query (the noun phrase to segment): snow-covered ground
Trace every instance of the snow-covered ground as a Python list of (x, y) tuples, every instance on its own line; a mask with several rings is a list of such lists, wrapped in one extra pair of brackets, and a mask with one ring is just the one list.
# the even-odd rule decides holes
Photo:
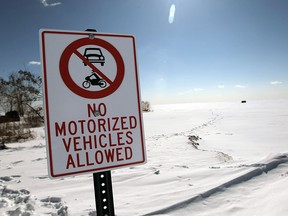
[[(245, 105), (239, 102), (231, 103), (203, 103), (164, 105), (153, 106), (153, 112), (143, 113), (148, 160), (147, 164), (133, 167), (120, 169), (112, 171), (115, 211), (117, 216), (154, 215), (214, 215), (240, 215), (283, 216), (288, 214), (288, 108), (288, 100), (279, 100), (277, 101), (248, 101)], [(0, 151), (0, 215), (96, 215), (92, 173), (63, 179), (50, 180), (47, 176), (46, 152), (43, 128), (38, 128), (34, 130), (36, 137), (33, 141), (9, 144), (9, 149)]]

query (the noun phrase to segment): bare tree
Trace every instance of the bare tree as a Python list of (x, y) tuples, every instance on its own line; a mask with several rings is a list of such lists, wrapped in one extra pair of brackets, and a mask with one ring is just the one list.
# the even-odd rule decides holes
[[(37, 110), (33, 108), (33, 102), (41, 100), (41, 88), (42, 80), (40, 76), (37, 76), (28, 71), (19, 70), (18, 73), (12, 73), (8, 78), (8, 80), (4, 80), (3, 78), (0, 78), (0, 85), (1, 103), (4, 110), (8, 111), (7, 108), (11, 111), (14, 109), (17, 110), (20, 116), (24, 116), (28, 109), (32, 109), (36, 112)], [(37, 114), (39, 115), (39, 111)]]
[(14, 99), (11, 96), (12, 94), (8, 86), (7, 80), (6, 82), (3, 78), (0, 78), (0, 101), (2, 109), (6, 112), (5, 113), (13, 110)]

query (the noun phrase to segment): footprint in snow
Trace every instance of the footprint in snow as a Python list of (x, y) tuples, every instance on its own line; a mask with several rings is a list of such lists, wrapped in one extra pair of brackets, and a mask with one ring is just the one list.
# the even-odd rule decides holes
[(18, 161), (13, 162), (10, 164), (15, 165), (23, 162), (23, 160), (20, 160)]
[(14, 179), (12, 177), (8, 176), (3, 176), (5, 177), (0, 177), (0, 182), (6, 182), (11, 181)]
[(40, 200), (40, 201), (45, 204), (44, 205), (45, 207), (49, 207), (50, 209), (50, 207), (58, 209), (57, 210), (57, 215), (64, 216), (68, 216), (68, 207), (63, 205), (62, 200), (60, 197), (48, 197), (46, 198)]

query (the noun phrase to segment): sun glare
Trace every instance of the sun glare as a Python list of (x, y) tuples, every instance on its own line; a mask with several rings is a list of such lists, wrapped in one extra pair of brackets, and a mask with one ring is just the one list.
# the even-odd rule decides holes
[(174, 4), (172, 4), (170, 8), (169, 17), (169, 22), (171, 25), (174, 21), (175, 11), (176, 9)]

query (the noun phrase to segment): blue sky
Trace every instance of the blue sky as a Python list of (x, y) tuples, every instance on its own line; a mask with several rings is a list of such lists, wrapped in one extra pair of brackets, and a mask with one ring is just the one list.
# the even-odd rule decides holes
[(22, 69), (26, 69), (41, 75), (39, 44), (39, 29), (84, 30), (88, 28), (95, 28), (98, 32), (132, 34), (136, 37), (138, 63), (141, 85), (142, 99), (147, 100), (154, 104), (183, 102), (236, 101), (243, 100), (288, 98), (288, 0), (282, 0), (117, 0), (11, 0), (1, 0), (0, 13), (1, 32), (0, 37), (0, 75), (5, 78), (11, 73)]

